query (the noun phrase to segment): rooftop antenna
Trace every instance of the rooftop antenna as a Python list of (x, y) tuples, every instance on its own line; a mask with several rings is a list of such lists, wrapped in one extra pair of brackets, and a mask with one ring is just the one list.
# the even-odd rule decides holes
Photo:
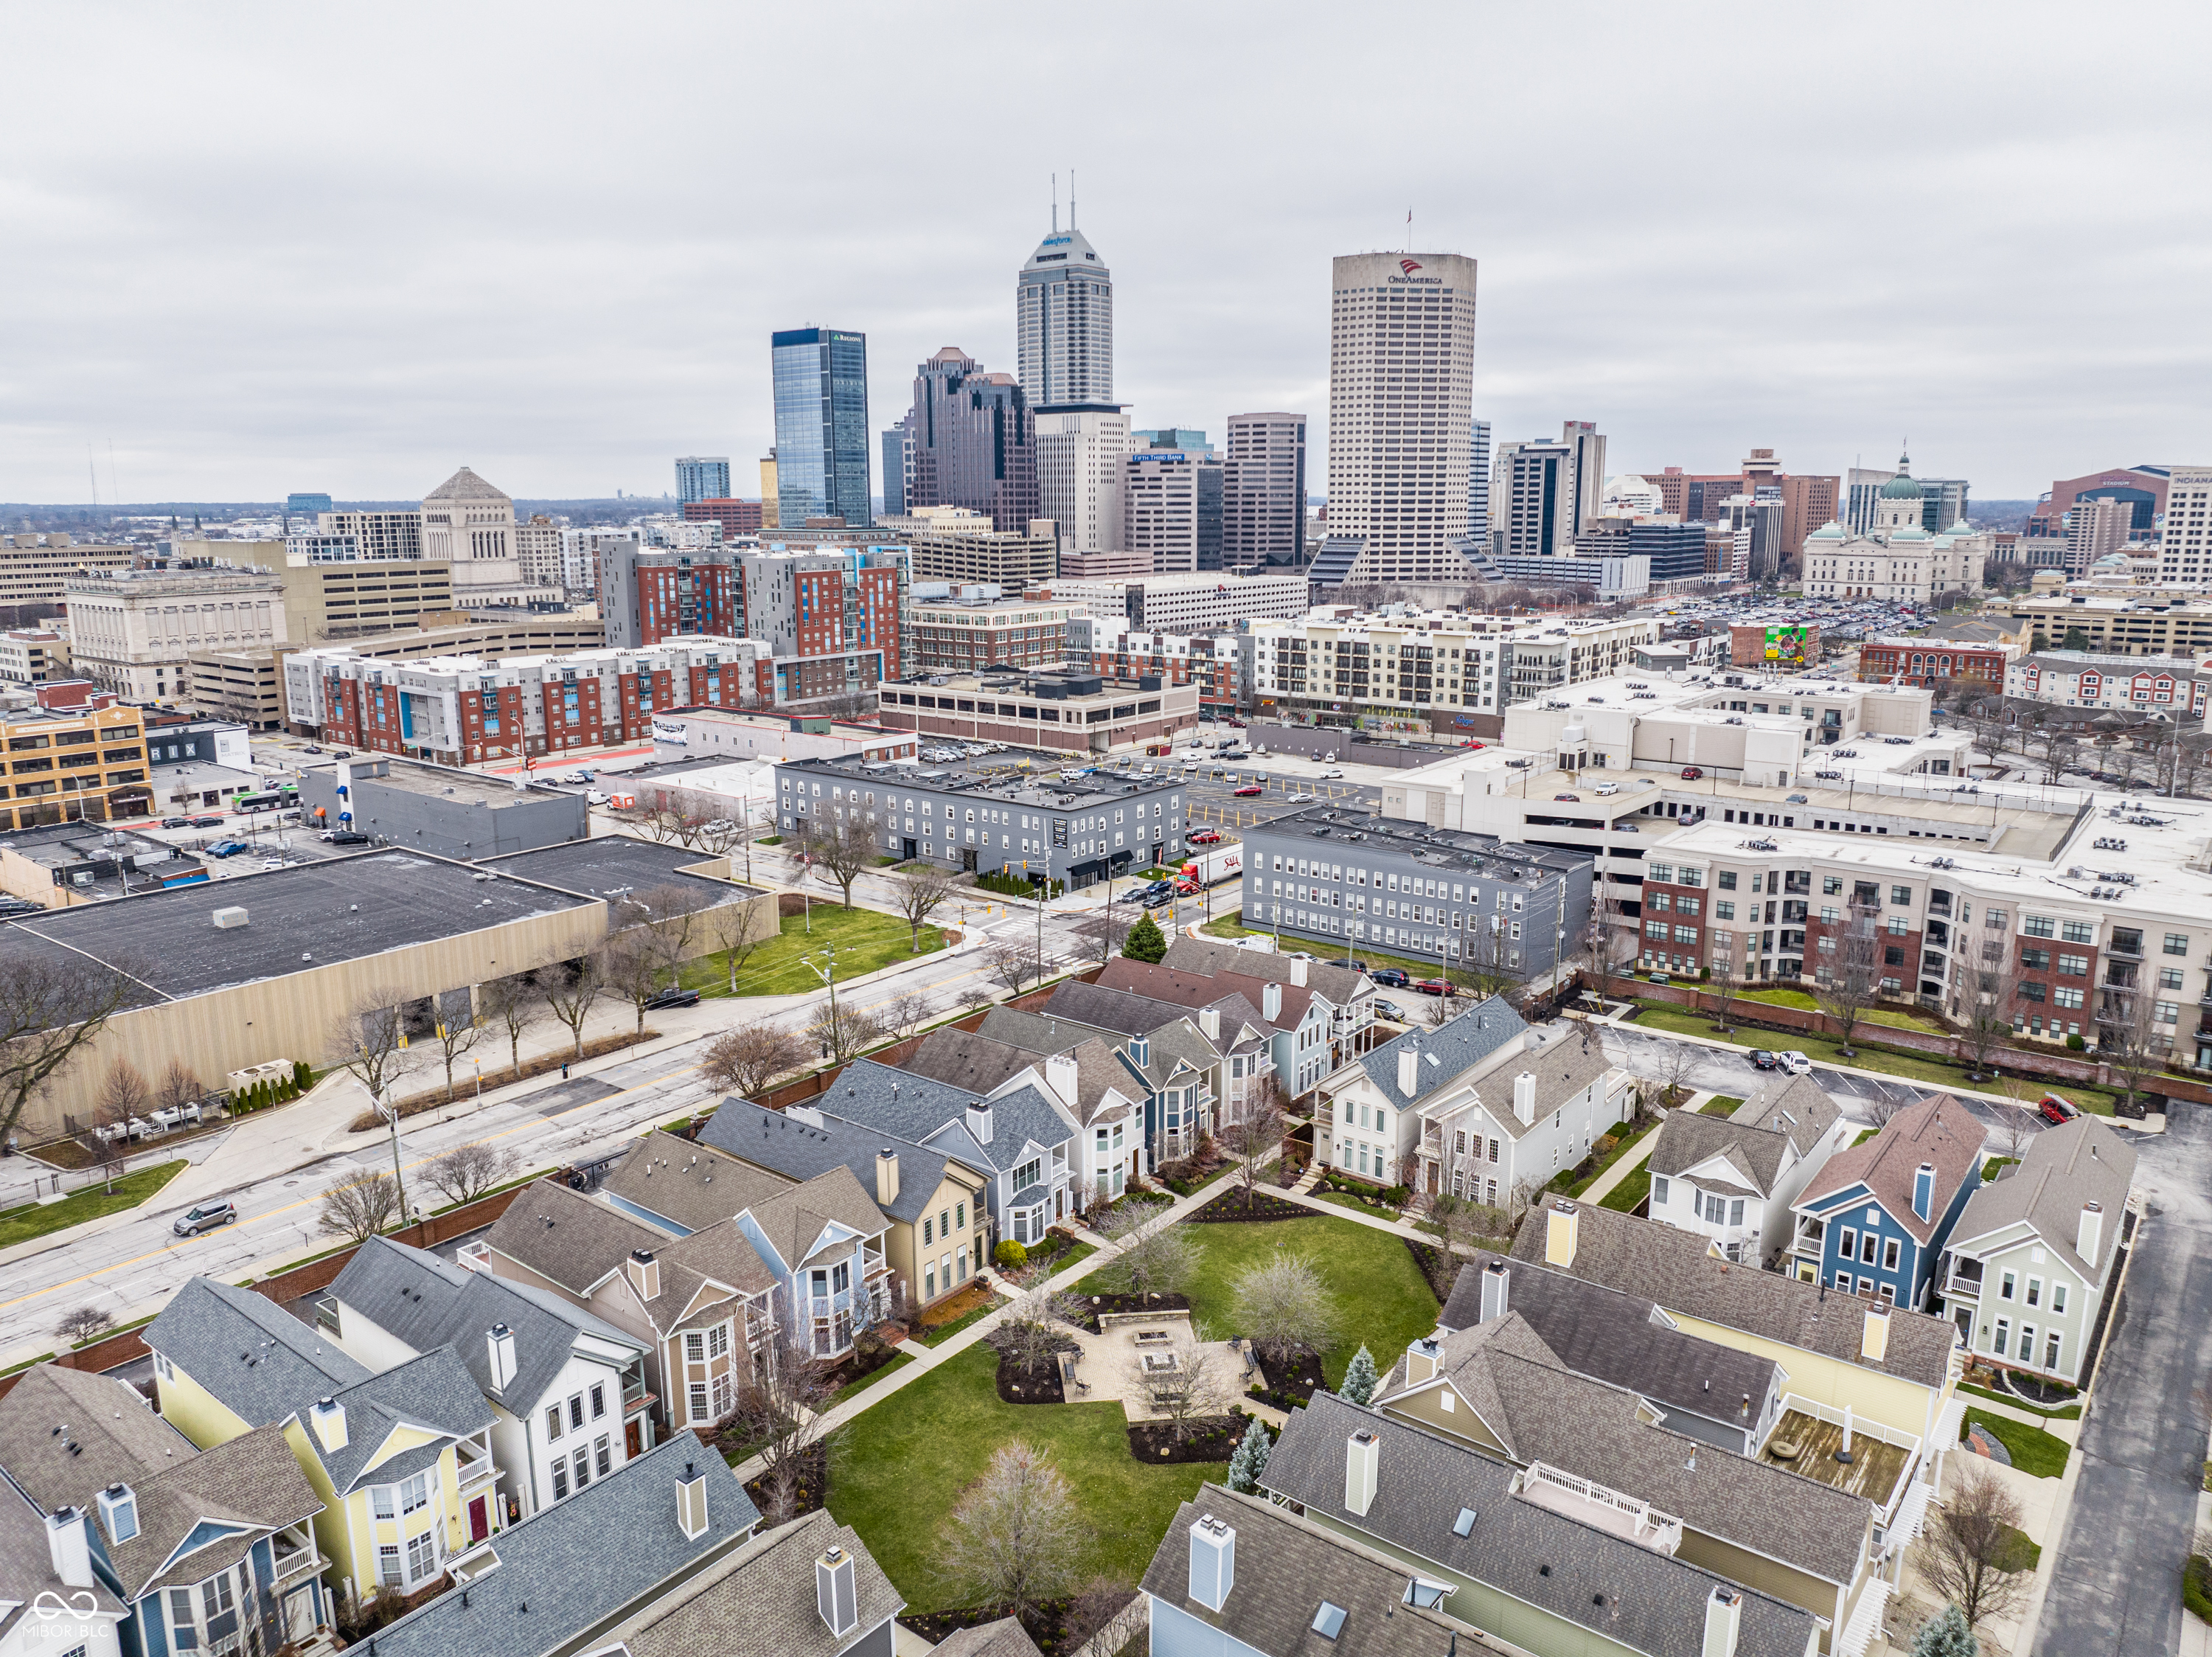
[(1076, 228), (1075, 204), (1076, 201), (1075, 186), (1075, 171), (1071, 168), (1070, 208), (1070, 232)]
[(1052, 190), (1052, 234), (1058, 235), (1057, 218), (1057, 175), (1055, 172), (1052, 176), (1053, 180)]

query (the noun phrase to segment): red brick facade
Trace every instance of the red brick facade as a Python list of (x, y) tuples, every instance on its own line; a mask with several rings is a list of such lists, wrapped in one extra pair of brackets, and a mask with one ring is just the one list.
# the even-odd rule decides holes
[(2003, 685), (2007, 664), (2005, 651), (1998, 649), (1929, 640), (1895, 643), (1869, 643), (1861, 647), (1858, 678), (1861, 682), (1906, 685), (1922, 688), (1938, 688), (1954, 680), (1972, 681), (1998, 689)]

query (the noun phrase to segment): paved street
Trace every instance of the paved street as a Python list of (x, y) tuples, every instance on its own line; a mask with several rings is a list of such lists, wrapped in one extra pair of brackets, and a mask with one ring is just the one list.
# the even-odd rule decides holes
[(2052, 1585), (2039, 1626), (2034, 1657), (2156, 1657), (2179, 1650), (2182, 1634), (2181, 1572), (2193, 1531), (2207, 1436), (2206, 1377), (2212, 1362), (2212, 1118), (2193, 1106), (2171, 1117), (2166, 1136), (2142, 1143), (2138, 1181), (2146, 1201), (2119, 1324), (2110, 1335), (2078, 1454), (2083, 1458)]

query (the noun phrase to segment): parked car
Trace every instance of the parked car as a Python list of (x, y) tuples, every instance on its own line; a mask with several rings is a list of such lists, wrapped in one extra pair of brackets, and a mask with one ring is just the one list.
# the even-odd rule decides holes
[(1777, 1055), (1779, 1063), (1778, 1068), (1791, 1075), (1811, 1075), (1813, 1067), (1810, 1059), (1802, 1051), (1791, 1050), (1784, 1051)]
[(559, 780), (563, 783), (581, 785), (594, 781), (592, 772), (580, 769), (574, 769), (560, 776)]
[(1330, 768), (1320, 771), (1317, 775), (1318, 780), (1341, 780), (1345, 774), (1340, 769)]
[(1765, 1050), (1753, 1050), (1748, 1055), (1749, 1060), (1755, 1068), (1761, 1070), (1772, 1070), (1778, 1068), (1780, 1061), (1777, 1053)]
[(701, 1000), (701, 993), (695, 989), (671, 988), (659, 992), (649, 999), (645, 1004), (648, 1010), (696, 1006)]
[(227, 839), (215, 843), (207, 848), (207, 855), (218, 858), (227, 858), (251, 850), (247, 843)]
[(1618, 783), (1605, 782), (1595, 784), (1592, 792), (1598, 796), (1611, 796), (1620, 793), (1620, 786)]
[(354, 845), (363, 845), (371, 844), (371, 836), (350, 831), (333, 831), (325, 832), (321, 838), (327, 844), (341, 846)]
[(610, 796), (603, 791), (593, 789), (587, 791), (586, 797), (587, 807), (605, 807), (610, 803)]
[(1366, 963), (1353, 958), (1342, 958), (1329, 961), (1328, 965), (1364, 972), (1366, 969)]
[(1189, 844), (1209, 845), (1219, 844), (1223, 838), (1218, 830), (1201, 829), (1186, 834), (1186, 840)]
[(319, 746), (310, 744), (306, 746), (305, 752), (310, 754), (320, 755), (325, 751)]
[(180, 828), (192, 826), (193, 819), (189, 817), (167, 817), (160, 819), (159, 825), (166, 829)]
[(234, 1223), (238, 1217), (234, 1204), (228, 1199), (212, 1199), (196, 1205), (178, 1218), (173, 1225), (173, 1232), (178, 1236), (192, 1236), (207, 1230)]
[(1791, 794), (1786, 797), (1785, 803), (1796, 803), (1800, 804), (1809, 803), (1808, 796), (1803, 794)]
[(1163, 892), (1149, 891), (1141, 895), (1138, 900), (1141, 907), (1151, 911), (1172, 904), (1176, 895), (1173, 889)]
[(1288, 795), (1286, 803), (1296, 805), (1314, 802), (1315, 796), (1309, 794), (1301, 792)]
[(1264, 788), (1261, 785), (1255, 783), (1239, 787), (1233, 790), (1233, 797), (1256, 797), (1264, 795)]
[(1401, 1023), (1408, 1022), (1407, 1015), (1395, 1003), (1386, 1000), (1377, 999), (1373, 1005), (1376, 1016)]
[(1692, 781), (1701, 779), (1704, 774), (1701, 767), (1692, 765), (1681, 768), (1680, 779)]
[(1553, 797), (1555, 801), (1565, 802), (1580, 803), (1580, 796), (1572, 793), (1558, 793)]
[(222, 813), (196, 815), (188, 819), (190, 826), (199, 827), (222, 826), (227, 819)]
[(1368, 975), (1372, 982), (1379, 985), (1395, 988), (1407, 987), (1410, 981), (1408, 975), (1401, 969), (1384, 967), (1369, 970)]
[(2062, 1097), (2047, 1092), (2038, 1104), (2042, 1115), (2053, 1124), (2060, 1125), (2079, 1115), (2078, 1108)]
[(1441, 978), (1413, 981), (1410, 987), (1424, 994), (1434, 996), (1450, 997), (1457, 993), (1455, 988), (1447, 980)]

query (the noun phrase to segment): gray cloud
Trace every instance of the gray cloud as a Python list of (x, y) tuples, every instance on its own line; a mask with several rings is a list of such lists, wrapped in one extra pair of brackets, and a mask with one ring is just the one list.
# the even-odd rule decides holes
[(1413, 241), (1482, 261), (1477, 408), (1506, 437), (1597, 419), (1618, 467), (1723, 467), (1758, 442), (1807, 471), (1887, 460), (1909, 433), (1917, 465), (2003, 497), (2115, 461), (2212, 459), (2203, 304), (2211, 271), (2201, 5), (2085, 15), (2051, 6), (1348, 7), (1294, 3), (1164, 12), (1017, 7), (441, 6), (10, 9), (0, 20), (10, 96), (0, 108), (1, 499), (82, 500), (88, 442), (131, 499), (416, 495), (465, 462), (520, 496), (663, 490), (676, 453), (729, 453), (742, 480), (771, 440), (767, 333), (812, 321), (867, 332), (877, 428), (904, 407), (912, 364), (947, 343), (1012, 369), (1013, 275), (1045, 225), (1049, 174), (1079, 169), (1082, 220), (1117, 279), (1118, 390), (1142, 425), (1204, 425), (1243, 408), (1301, 408), (1314, 418), (1316, 488), (1324, 478), (1329, 256)]

